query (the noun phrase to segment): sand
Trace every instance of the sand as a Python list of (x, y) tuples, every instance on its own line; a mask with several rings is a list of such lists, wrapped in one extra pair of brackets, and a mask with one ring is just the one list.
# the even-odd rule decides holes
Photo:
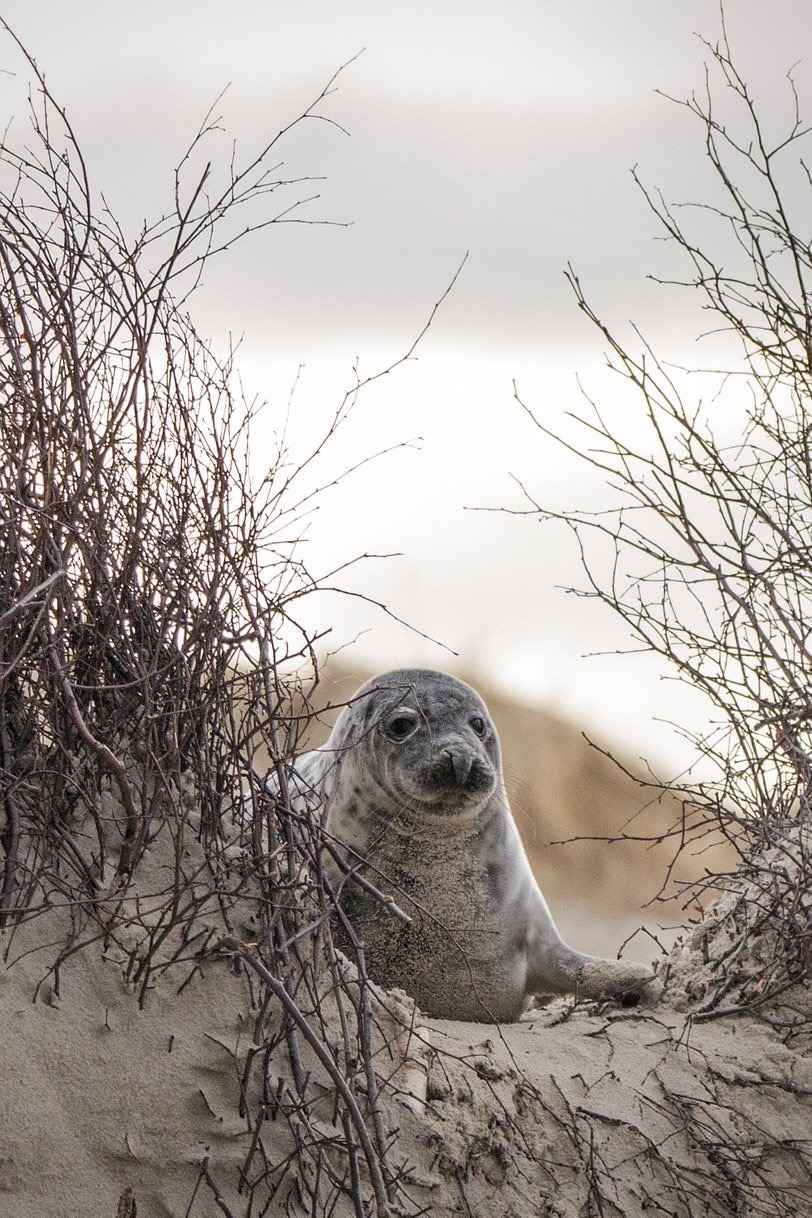
[[(780, 974), (779, 925), (764, 917), (764, 876), (780, 870), (774, 856), (767, 856), (670, 955), (665, 996), (652, 1010), (622, 1010), (559, 1000), (507, 1027), (420, 1020), (406, 996), (372, 994), (376, 1077), (339, 1052), (355, 1103), (387, 1150), (378, 1198), (361, 1149), (353, 1160), (346, 1147), (359, 1139), (335, 1103), (335, 1086), (299, 1034), (309, 1105), (298, 1105), (276, 1001), (258, 1018), (263, 989), (255, 976), (213, 945), (153, 977), (146, 991), (125, 978), (126, 949), (97, 939), (74, 953), (60, 969), (58, 996), (48, 969), (66, 917), (64, 910), (30, 920), (7, 942), (0, 984), (0, 1218), (250, 1218), (263, 1213), (357, 1215), (351, 1171), (366, 1214), (382, 1214), (381, 1187), (389, 1214), (502, 1218), (660, 1215), (746, 1217), (812, 1214), (812, 1005), (807, 985)], [(342, 1035), (330, 972), (300, 981), (296, 996), (307, 1019), (335, 1047)], [(369, 1086), (380, 1090), (378, 1130), (368, 1115)], [(345, 1014), (359, 996), (347, 964)], [(425, 1103), (403, 1095), (404, 1088), (418, 1091), (428, 1079)], [(803, 917), (809, 919), (809, 891), (795, 895)], [(801, 872), (786, 869), (787, 850), (780, 854), (789, 887)], [(201, 916), (217, 922), (211, 905)]]

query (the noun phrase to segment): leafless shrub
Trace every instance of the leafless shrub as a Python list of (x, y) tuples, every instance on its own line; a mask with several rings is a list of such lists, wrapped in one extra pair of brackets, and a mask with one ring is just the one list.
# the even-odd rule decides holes
[[(298, 220), (311, 183), (279, 177), (279, 147), (297, 126), (318, 117), (333, 80), (310, 108), (241, 166), (234, 155), (218, 186), (204, 149), (214, 121), (205, 122), (177, 170), (172, 209), (131, 240), (94, 195), (76, 137), (34, 63), (20, 47), (33, 82), (28, 147), (0, 144), (0, 778), (0, 924), (9, 961), (22, 925), (43, 917), (56, 941), (48, 965), (56, 991), (72, 956), (97, 941), (121, 966), (141, 999), (168, 973), (181, 991), (209, 952), (226, 950), (249, 971), (258, 1009), (255, 1040), (265, 1045), (259, 1103), (248, 1086), (256, 1047), (239, 1063), (244, 1110), (252, 1137), (239, 1189), (267, 1210), (280, 1187), (320, 1213), (348, 1196), (357, 1214), (386, 1213), (398, 1190), (377, 1108), (371, 1009), (361, 954), (352, 997), (325, 928), (332, 901), (319, 864), (319, 824), (288, 807), (285, 776), (318, 679), (312, 639), (294, 619), (296, 599), (320, 586), (298, 559), (296, 526), (312, 495), (301, 475), (349, 412), (362, 382), (341, 400), (331, 423), (309, 457), (292, 461), (282, 433), (259, 473), (253, 447), (261, 405), (242, 398), (230, 353), (222, 357), (199, 336), (182, 306), (210, 256), (247, 231), (234, 224), (243, 205), (263, 200), (275, 209), (256, 226)], [(269, 795), (254, 762), (260, 741), (270, 751), (282, 798)], [(338, 1047), (328, 1040), (323, 1005), (324, 976), (343, 1033)], [(199, 1178), (224, 1213), (230, 1205), (208, 1159)], [(284, 1115), (291, 1145), (281, 1155), (278, 1123), (267, 1141), (268, 1117)], [(334, 1123), (328, 1137), (313, 1108), (332, 1102)], [(366, 1095), (357, 1099), (351, 1081), (358, 1067), (367, 1077)], [(322, 1071), (317, 1083), (303, 1063), (308, 1053)], [(268, 1070), (284, 1057), (276, 1092)], [(250, 921), (253, 945), (249, 951), (240, 935)]]
[[(732, 59), (724, 25), (720, 42), (710, 45), (705, 93), (682, 103), (699, 123), (719, 188), (717, 196), (687, 213), (641, 185), (651, 209), (691, 269), (681, 284), (697, 291), (716, 328), (737, 344), (739, 364), (720, 374), (720, 395), (710, 403), (689, 401), (684, 372), (664, 364), (636, 331), (630, 342), (601, 320), (572, 270), (567, 273), (579, 306), (608, 343), (608, 365), (631, 385), (643, 408), (630, 431), (595, 404), (573, 419), (581, 431), (575, 440), (535, 417), (538, 428), (602, 474), (614, 498), (602, 511), (551, 511), (530, 496), (533, 511), (569, 525), (581, 555), (586, 584), (576, 592), (600, 600), (622, 619), (640, 649), (660, 655), (708, 699), (713, 725), (709, 732), (684, 733), (694, 744), (701, 776), (674, 785), (684, 800), (684, 820), (672, 830), (679, 850), (718, 831), (752, 864), (754, 853), (777, 844), (792, 823), (808, 821), (812, 794), (812, 706), (808, 620), (812, 601), (812, 262), (809, 237), (810, 176), (804, 157), (810, 130), (803, 122), (794, 81), (789, 77), (790, 118), (783, 132), (772, 137)], [(792, 975), (809, 955), (809, 869), (802, 901), (793, 884), (775, 884), (769, 909), (782, 927), (785, 961), (793, 960)], [(786, 980), (780, 969), (772, 972), (769, 988)], [(725, 877), (710, 877), (716, 886), (726, 887)]]

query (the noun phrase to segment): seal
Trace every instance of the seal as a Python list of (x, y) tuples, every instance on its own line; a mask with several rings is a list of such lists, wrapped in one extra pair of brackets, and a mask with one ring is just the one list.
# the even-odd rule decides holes
[[(406, 669), (387, 672), (363, 685), (342, 712), (325, 746), (297, 760), (293, 785), (296, 799), (321, 806), (327, 837), (336, 845), (340, 863), (325, 853), (325, 865), (348, 919), (364, 946), (369, 975), (382, 987), (405, 989), (429, 1017), (497, 1023), (517, 1020), (533, 996), (574, 993), (579, 997), (651, 1001), (656, 992), (655, 973), (645, 965), (582, 955), (563, 942), (527, 860), (506, 796), (498, 737), (482, 698), (461, 680), (433, 670)], [(383, 902), (369, 887), (388, 894)], [(393, 903), (407, 918), (393, 916)]]

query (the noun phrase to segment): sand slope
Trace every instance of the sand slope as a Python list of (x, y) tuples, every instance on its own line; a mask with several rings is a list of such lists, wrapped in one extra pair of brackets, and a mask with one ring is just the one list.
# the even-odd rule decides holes
[[(669, 987), (663, 1002), (647, 1012), (577, 1007), (563, 999), (503, 1028), (435, 1021), (414, 1033), (410, 1050), (419, 1058), (431, 1046), (427, 1104), (415, 1111), (399, 1101), (397, 1022), (414, 1016), (405, 999), (394, 1002), (394, 1020), (375, 999), (377, 1068), (391, 1215), (466, 1215), (470, 1218), (603, 1215), (744, 1218), (812, 1214), (812, 1007), (807, 987), (771, 975), (778, 996), (747, 1013), (737, 1009), (763, 987), (769, 927), (736, 951), (735, 988), (720, 963), (757, 896), (743, 883), (671, 958)], [(43, 940), (55, 931), (54, 914), (23, 924), (12, 942), (0, 984), (0, 1218), (116, 1218), (117, 1213), (149, 1218), (311, 1213), (308, 1189), (319, 1198), (317, 1214), (356, 1215), (349, 1188), (347, 1141), (329, 1079), (303, 1045), (311, 1107), (297, 1111), (286, 1057), (276, 1039), (280, 1010), (271, 1002), (263, 1021), (256, 1021), (261, 989), (228, 958), (209, 953), (189, 980), (189, 966), (157, 976), (141, 1010), (117, 952), (93, 942), (65, 962), (55, 998)], [(336, 1009), (328, 993), (321, 1006), (322, 1031), (339, 1042)], [(378, 1213), (361, 1153), (359, 1189), (370, 1213)], [(365, 1112), (369, 1079), (349, 1068), (353, 1092)]]

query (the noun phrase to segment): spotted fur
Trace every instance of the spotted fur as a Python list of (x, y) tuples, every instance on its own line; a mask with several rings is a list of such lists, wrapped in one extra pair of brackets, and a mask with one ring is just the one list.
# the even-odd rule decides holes
[(326, 745), (297, 762), (297, 796), (321, 803), (328, 833), (339, 845), (347, 864), (368, 877), (412, 919), (407, 926), (328, 858), (325, 862), (345, 910), (364, 946), (370, 975), (383, 986), (405, 988), (425, 1013), (436, 1017), (493, 1022), (516, 1020), (532, 995), (576, 992), (580, 997), (652, 998), (654, 989), (652, 969), (638, 964), (581, 955), (563, 943), (529, 865), (508, 804), (502, 774), (499, 740), (483, 702), (474, 690), (455, 678), (432, 670), (410, 669), (385, 673), (364, 685), (341, 714)]

